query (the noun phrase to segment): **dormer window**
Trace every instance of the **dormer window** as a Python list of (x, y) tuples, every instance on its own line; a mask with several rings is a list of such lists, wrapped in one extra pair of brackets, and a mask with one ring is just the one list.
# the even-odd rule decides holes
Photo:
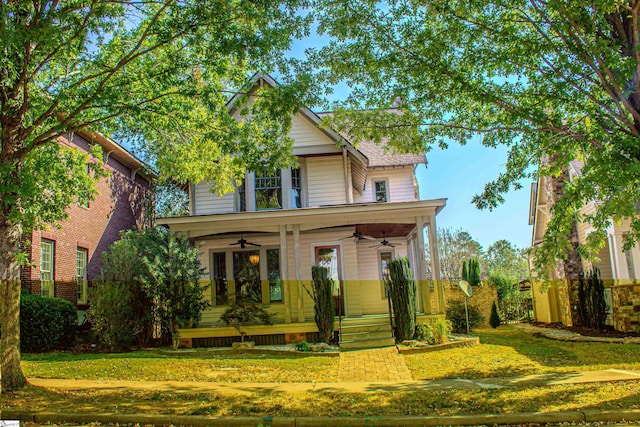
[(387, 180), (374, 180), (374, 198), (375, 202), (389, 202), (388, 185)]
[(255, 184), (255, 190), (256, 210), (282, 209), (282, 192), (281, 171), (277, 170), (271, 175), (265, 170), (260, 173), (256, 173)]

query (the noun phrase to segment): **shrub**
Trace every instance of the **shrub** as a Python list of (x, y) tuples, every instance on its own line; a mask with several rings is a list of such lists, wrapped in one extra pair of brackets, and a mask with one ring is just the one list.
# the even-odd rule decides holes
[[(201, 311), (209, 307), (209, 303), (201, 298), (208, 286), (200, 286), (199, 281), (204, 271), (200, 263), (198, 250), (191, 245), (187, 238), (168, 231), (162, 228), (147, 229), (123, 232), (120, 240), (114, 243), (103, 256), (102, 282), (120, 282), (127, 286), (132, 297), (125, 299), (130, 305), (123, 309), (134, 315), (135, 331), (137, 342), (145, 346), (153, 338), (158, 337), (158, 325), (164, 342), (169, 342), (177, 329), (186, 325), (191, 321), (197, 323), (200, 319)], [(108, 285), (108, 292), (115, 291), (114, 285)], [(93, 314), (97, 316), (107, 311), (102, 310)], [(106, 319), (97, 323), (108, 323), (112, 321)], [(124, 292), (124, 288), (119, 287), (118, 292)]]
[(410, 339), (414, 336), (416, 320), (416, 288), (409, 265), (407, 257), (401, 257), (389, 262), (390, 279), (387, 283), (390, 298), (392, 302), (397, 332), (397, 340), (401, 341)]
[(452, 324), (447, 320), (443, 318), (439, 318), (431, 324), (431, 328), (434, 338), (435, 344), (443, 344), (449, 341), (450, 336), (452, 331)]
[(75, 307), (68, 301), (57, 298), (46, 298), (23, 291), (21, 295), (20, 314), (21, 352), (44, 352), (72, 347), (76, 343), (77, 321), (77, 313)]
[(119, 351), (128, 349), (135, 344), (137, 339), (149, 320), (145, 316), (140, 314), (140, 309), (136, 308), (140, 303), (126, 282), (95, 282), (90, 292), (91, 305), (87, 313), (87, 319), (91, 323), (94, 336), (101, 348), (113, 351)]
[(501, 321), (497, 308), (495, 300), (492, 304), (490, 317), (489, 322), (490, 326), (495, 329), (496, 328), (501, 325)]
[(230, 304), (229, 308), (223, 312), (220, 318), (227, 326), (232, 326), (237, 330), (241, 337), (243, 343), (247, 333), (241, 328), (253, 324), (257, 324), (272, 325), (274, 315), (270, 313), (249, 295), (238, 295), (236, 301)]
[(305, 287), (305, 289), (314, 302), (314, 320), (319, 331), (320, 339), (327, 344), (333, 339), (335, 311), (335, 303), (333, 295), (333, 281), (329, 276), (329, 272), (328, 268), (320, 266), (312, 266), (312, 292)]
[(435, 344), (435, 338), (431, 326), (426, 324), (416, 325), (416, 329), (414, 337), (416, 340), (424, 342), (431, 344)]
[[(446, 317), (451, 323), (454, 333), (466, 333), (466, 321), (464, 301), (460, 300), (449, 301), (446, 313)], [(477, 307), (468, 303), (469, 327), (471, 329), (481, 324), (484, 320), (484, 318)]]
[(578, 285), (578, 311), (580, 323), (584, 326), (601, 330), (605, 329), (605, 324), (607, 313), (607, 305), (604, 298), (604, 284), (601, 278), (599, 269), (596, 267), (579, 280)]
[(297, 351), (302, 352), (309, 352), (312, 350), (309, 344), (305, 341), (302, 341), (294, 343), (294, 347)]

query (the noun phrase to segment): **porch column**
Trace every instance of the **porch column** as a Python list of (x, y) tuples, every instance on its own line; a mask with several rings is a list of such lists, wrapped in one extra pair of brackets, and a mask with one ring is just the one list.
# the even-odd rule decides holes
[(425, 314), (431, 314), (430, 289), (429, 284), (426, 279), (426, 274), (427, 264), (425, 258), (424, 226), (424, 217), (418, 216), (416, 219), (416, 227), (417, 249), (416, 257), (417, 263), (417, 279), (421, 290), (423, 310)]
[(300, 228), (299, 224), (295, 224), (291, 227), (293, 227), (294, 254), (295, 260), (295, 272), (297, 284), (298, 297), (297, 300), (297, 308), (298, 312), (297, 314), (298, 322), (305, 322), (304, 309), (302, 275), (301, 255), (300, 236)]
[(442, 283), (440, 272), (439, 255), (437, 243), (437, 233), (435, 215), (429, 216), (428, 230), (429, 246), (431, 263), (432, 277), (434, 281), (434, 286), (436, 298), (436, 311), (441, 314), (445, 312), (444, 292), (443, 281)]
[(286, 225), (279, 225), (280, 233), (280, 275), (284, 308), (284, 319), (285, 323), (291, 323), (291, 298), (289, 281), (288, 264), (287, 232)]

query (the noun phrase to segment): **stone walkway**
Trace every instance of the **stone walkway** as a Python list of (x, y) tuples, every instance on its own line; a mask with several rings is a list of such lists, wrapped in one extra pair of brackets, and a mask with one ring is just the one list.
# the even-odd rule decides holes
[(398, 352), (395, 346), (386, 348), (361, 350), (343, 352), (340, 353), (339, 368), (339, 382), (405, 382), (413, 380), (409, 370), (403, 358)]
[(541, 335), (547, 338), (563, 341), (590, 342), (614, 343), (629, 344), (640, 344), (640, 338), (624, 338), (602, 337), (584, 336), (574, 332), (560, 329), (540, 327), (525, 323), (518, 324), (512, 324), (513, 327), (524, 331), (533, 334)]

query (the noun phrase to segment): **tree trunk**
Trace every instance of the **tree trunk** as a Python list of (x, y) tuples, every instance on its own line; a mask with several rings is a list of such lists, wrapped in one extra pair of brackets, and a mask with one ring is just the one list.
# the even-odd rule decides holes
[(15, 263), (14, 257), (18, 250), (21, 234), (21, 228), (19, 224), (14, 224), (5, 216), (0, 213), (0, 328), (1, 332), (0, 345), (1, 352), (0, 367), (0, 392), (9, 392), (25, 386), (27, 382), (22, 372), (20, 362), (20, 322), (19, 318), (20, 304), (20, 293), (19, 268)]

